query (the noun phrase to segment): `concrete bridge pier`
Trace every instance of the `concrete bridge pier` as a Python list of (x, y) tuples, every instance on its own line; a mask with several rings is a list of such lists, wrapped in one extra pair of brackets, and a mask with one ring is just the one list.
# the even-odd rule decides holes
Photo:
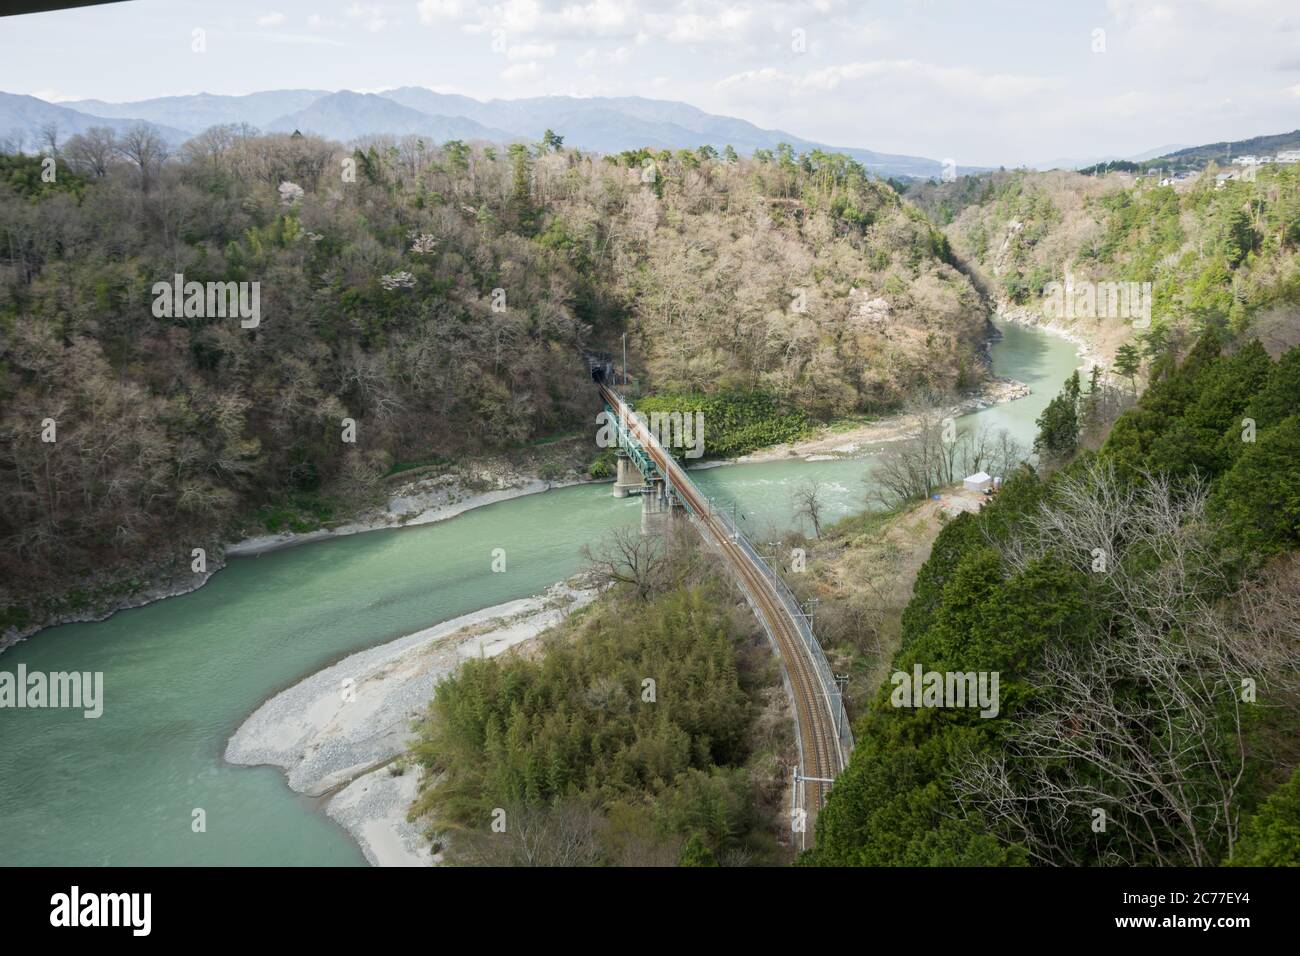
[(668, 531), (675, 512), (675, 500), (667, 491), (664, 480), (657, 479), (649, 482), (642, 496), (642, 511), (641, 530), (643, 535), (661, 535)]
[(643, 479), (629, 456), (621, 448), (617, 455), (617, 465), (616, 480), (613, 487), (613, 495), (617, 498), (625, 498), (634, 490), (640, 488), (643, 484)]

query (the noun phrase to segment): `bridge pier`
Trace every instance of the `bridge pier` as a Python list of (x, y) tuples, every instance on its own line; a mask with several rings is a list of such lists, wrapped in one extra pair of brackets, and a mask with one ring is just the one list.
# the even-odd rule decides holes
[(643, 479), (629, 456), (621, 448), (617, 455), (617, 466), (616, 479), (613, 489), (613, 495), (617, 498), (625, 498), (635, 489), (640, 488), (643, 484)]
[(642, 495), (642, 510), (641, 531), (643, 535), (661, 535), (669, 530), (676, 508), (676, 501), (667, 491), (665, 483), (661, 478), (649, 481)]

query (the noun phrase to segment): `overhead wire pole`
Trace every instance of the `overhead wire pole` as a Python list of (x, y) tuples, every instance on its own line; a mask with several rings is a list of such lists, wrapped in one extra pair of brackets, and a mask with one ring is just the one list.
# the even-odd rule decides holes
[(820, 598), (811, 598), (800, 604), (800, 608), (807, 620), (810, 630), (812, 627), (816, 608), (820, 602)]
[(837, 734), (841, 732), (842, 728), (842, 720), (845, 715), (844, 697), (847, 684), (850, 675), (835, 673), (833, 679), (837, 688), (837, 704), (835, 716)]
[(792, 822), (797, 820), (797, 831), (800, 835), (800, 850), (806, 850), (806, 809), (800, 806), (799, 794), (801, 783), (810, 782), (833, 784), (834, 779), (810, 776), (806, 776), (800, 773), (798, 766), (793, 766), (792, 771)]

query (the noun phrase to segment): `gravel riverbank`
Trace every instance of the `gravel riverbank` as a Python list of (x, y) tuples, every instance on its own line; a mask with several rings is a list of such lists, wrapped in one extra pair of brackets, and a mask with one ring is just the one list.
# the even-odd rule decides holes
[(268, 699), (246, 719), (226, 745), (225, 760), (235, 765), (275, 765), (285, 770), (290, 788), (308, 796), (327, 797), (326, 811), (351, 832), (373, 865), (427, 865), (436, 862), (417, 827), (405, 818), (419, 782), (416, 767), (397, 775), (387, 765), (407, 750), (413, 720), (422, 713), (439, 682), (469, 657), (492, 657), (533, 639), (596, 597), (594, 588), (563, 582), (540, 594), (477, 611), (351, 655)]

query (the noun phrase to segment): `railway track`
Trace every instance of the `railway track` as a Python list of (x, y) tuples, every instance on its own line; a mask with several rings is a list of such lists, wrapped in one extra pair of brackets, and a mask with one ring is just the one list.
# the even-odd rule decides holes
[(845, 757), (835, 722), (835, 706), (789, 607), (755, 556), (739, 544), (686, 473), (637, 419), (615, 391), (601, 384), (601, 397), (620, 417), (690, 512), (702, 535), (717, 548), (736, 575), (751, 604), (777, 648), (792, 699), (798, 731), (805, 820), (804, 839), (814, 832), (815, 819), (833, 779), (843, 768)]

